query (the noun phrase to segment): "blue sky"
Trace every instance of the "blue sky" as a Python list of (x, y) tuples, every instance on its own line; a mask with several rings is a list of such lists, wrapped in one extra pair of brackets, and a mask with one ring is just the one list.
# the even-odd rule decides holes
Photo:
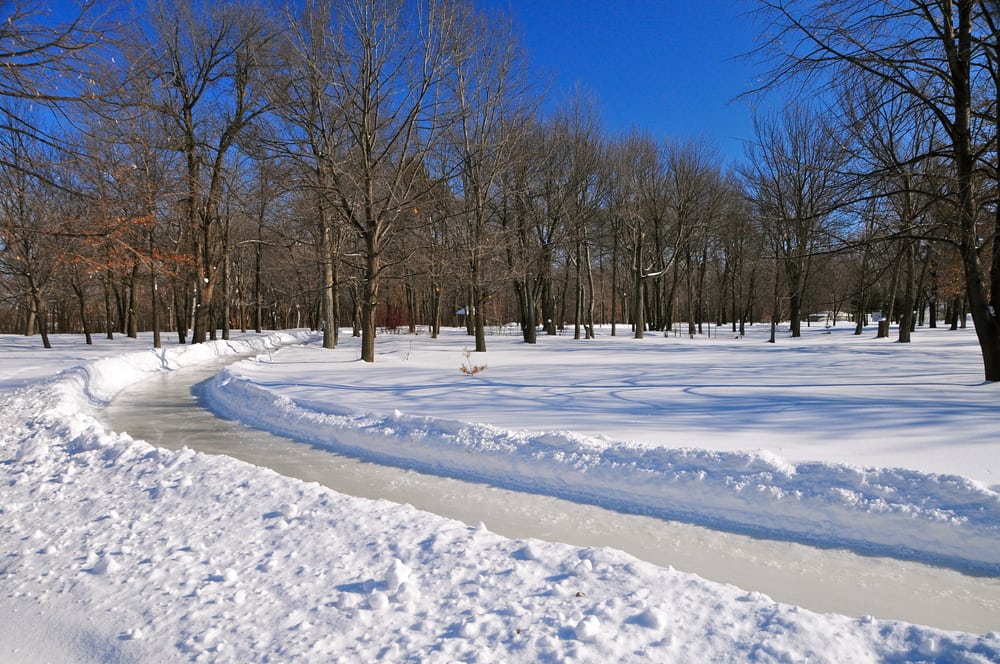
[(752, 112), (748, 101), (732, 99), (750, 87), (759, 70), (739, 57), (753, 49), (758, 30), (746, 14), (754, 3), (744, 0), (478, 0), (482, 6), (507, 9), (516, 19), (534, 70), (555, 75), (553, 93), (556, 98), (578, 84), (597, 95), (607, 129), (614, 133), (635, 126), (646, 129), (657, 137), (704, 137), (715, 143), (726, 157), (737, 160), (742, 154), (743, 142), (752, 138)]
[[(551, 97), (558, 101), (578, 84), (597, 96), (607, 130), (613, 134), (637, 126), (658, 137), (707, 138), (730, 160), (740, 159), (745, 141), (753, 139), (751, 102), (734, 98), (751, 87), (761, 68), (740, 57), (753, 49), (759, 30), (746, 14), (757, 4), (752, 0), (474, 0), (480, 7), (505, 9), (514, 16), (529, 55), (530, 64), (539, 77), (552, 77)], [(68, 6), (59, 2), (53, 4), (57, 11)]]

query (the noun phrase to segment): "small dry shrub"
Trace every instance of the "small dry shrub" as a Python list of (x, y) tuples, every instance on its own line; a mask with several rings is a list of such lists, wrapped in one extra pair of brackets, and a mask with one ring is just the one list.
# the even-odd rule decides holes
[(461, 373), (472, 376), (488, 368), (486, 364), (480, 365), (473, 365), (471, 358), (471, 352), (467, 347), (463, 353), (465, 357), (465, 362), (460, 367)]

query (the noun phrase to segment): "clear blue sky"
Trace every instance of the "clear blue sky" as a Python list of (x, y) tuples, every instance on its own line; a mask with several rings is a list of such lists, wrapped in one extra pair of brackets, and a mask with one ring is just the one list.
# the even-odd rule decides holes
[[(727, 159), (740, 159), (744, 141), (753, 139), (751, 102), (734, 98), (751, 87), (760, 70), (741, 57), (754, 47), (759, 30), (747, 15), (757, 4), (752, 0), (474, 0), (481, 7), (502, 9), (513, 15), (528, 52), (530, 64), (539, 77), (552, 81), (551, 97), (557, 100), (569, 93), (577, 84), (596, 95), (608, 132), (626, 131), (634, 125), (659, 137), (693, 138), (704, 137), (713, 142)], [(53, 4), (57, 11), (68, 6), (64, 1)]]
[(753, 49), (758, 30), (746, 14), (755, 5), (747, 0), (476, 0), (482, 6), (508, 10), (516, 20), (534, 70), (555, 76), (552, 94), (557, 98), (579, 84), (596, 95), (608, 130), (614, 133), (637, 125), (658, 137), (705, 137), (716, 144), (726, 158), (735, 159), (742, 155), (743, 142), (752, 138), (752, 113), (748, 100), (733, 98), (750, 88), (759, 71), (739, 56)]

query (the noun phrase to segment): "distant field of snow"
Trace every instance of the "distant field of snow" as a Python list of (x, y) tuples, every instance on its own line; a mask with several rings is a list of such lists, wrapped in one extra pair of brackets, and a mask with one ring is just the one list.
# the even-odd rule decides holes
[[(0, 337), (0, 658), (16, 662), (301, 661), (583, 662), (655, 661), (1000, 662), (1000, 634), (970, 635), (875, 619), (815, 614), (750, 593), (637, 561), (617, 551), (508, 539), (400, 505), (351, 498), (224, 457), (163, 450), (102, 429), (93, 416), (95, 405), (146, 376), (234, 352), (257, 352), (257, 358), (235, 366), (212, 385), (213, 404), (275, 430), (313, 431), (328, 444), (443, 472), (497, 478), (589, 499), (620, 495), (612, 504), (689, 512), (690, 518), (740, 524), (746, 511), (761, 510), (765, 527), (806, 539), (844, 539), (962, 566), (996, 566), (998, 495), (989, 488), (996, 459), (994, 385), (980, 385), (969, 337), (939, 332), (911, 346), (837, 336), (761, 346), (756, 340), (543, 340), (537, 349), (493, 336), (486, 370), (470, 378), (458, 372), (465, 338), (453, 333), (443, 340), (382, 336), (376, 366), (361, 364), (349, 339), (338, 351), (277, 346), (306, 339), (307, 334), (283, 334), (154, 351), (130, 339), (84, 347), (79, 338), (57, 337), (54, 351), (42, 351), (18, 337)], [(953, 440), (962, 454), (979, 452), (983, 463), (965, 477), (949, 464), (930, 469), (940, 446)], [(850, 448), (842, 459), (816, 453), (845, 416), (845, 429), (882, 444), (871, 452), (847, 431), (835, 436)], [(891, 413), (901, 436), (898, 451), (879, 433), (888, 430), (875, 412)], [(899, 543), (908, 517), (932, 544)], [(610, 350), (618, 373), (600, 373)], [(948, 533), (968, 551), (945, 544)], [(875, 537), (879, 521), (889, 537)]]

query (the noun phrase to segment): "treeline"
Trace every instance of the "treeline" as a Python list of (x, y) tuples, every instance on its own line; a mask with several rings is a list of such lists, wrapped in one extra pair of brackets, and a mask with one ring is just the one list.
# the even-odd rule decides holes
[[(0, 331), (26, 334), (64, 332), (110, 335), (171, 332), (183, 343), (228, 336), (231, 330), (313, 327), (332, 349), (343, 326), (362, 338), (362, 359), (373, 361), (376, 333), (467, 325), (477, 351), (485, 351), (488, 327), (516, 323), (526, 342), (562, 330), (584, 339), (600, 324), (638, 336), (652, 330), (696, 335), (719, 325), (739, 335), (752, 323), (791, 322), (791, 335), (818, 313), (854, 320), (858, 334), (872, 310), (899, 321), (899, 341), (907, 341), (916, 325), (976, 321), (989, 380), (1000, 379), (1000, 334), (990, 337), (1000, 290), (997, 196), (997, 51), (995, 2), (911, 2), (912, 10), (880, 14), (881, 3), (828, 2), (880, 29), (850, 52), (829, 13), (826, 34), (779, 4), (760, 3), (777, 31), (768, 50), (774, 84), (804, 72), (822, 86), (787, 98), (811, 99), (759, 117), (742, 163), (728, 164), (710, 142), (654, 137), (638, 129), (614, 136), (603, 129), (596, 102), (581, 92), (559, 101), (543, 98), (509, 17), (465, 0), (307, 0), (295, 3), (149, 0), (124, 7), (89, 1), (65, 16), (26, 2), (5, 5), (0, 31)], [(806, 29), (822, 46), (784, 53), (790, 33)], [(886, 82), (909, 69), (905, 90)]]

